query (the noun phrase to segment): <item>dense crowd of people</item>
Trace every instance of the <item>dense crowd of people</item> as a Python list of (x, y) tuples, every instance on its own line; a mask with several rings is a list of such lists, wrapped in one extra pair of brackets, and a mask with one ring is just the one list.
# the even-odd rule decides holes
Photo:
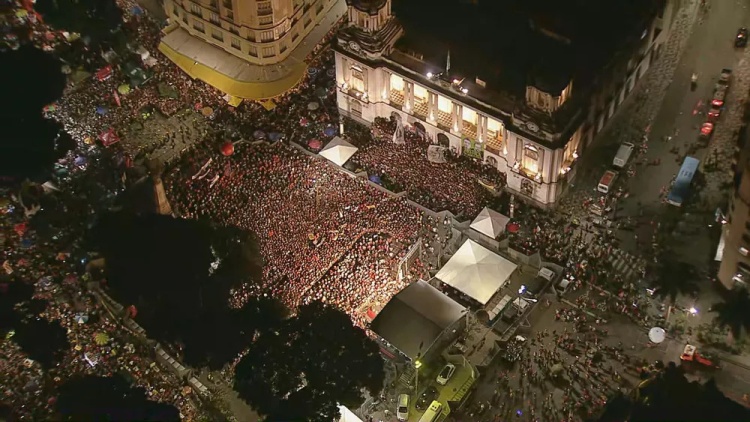
[[(357, 179), (331, 168), (328, 163), (310, 157), (284, 144), (256, 143), (238, 146), (235, 155), (225, 158), (218, 150), (202, 149), (185, 156), (185, 163), (164, 177), (171, 203), (184, 218), (209, 218), (258, 233), (261, 252), (265, 261), (263, 284), (249, 286), (245, 294), (268, 294), (281, 299), (287, 306), (294, 307), (305, 298), (320, 298), (348, 310), (359, 307), (372, 291), (367, 288), (369, 272), (353, 274), (346, 280), (333, 281), (331, 275), (344, 271), (350, 260), (356, 259), (362, 242), (377, 245), (388, 253), (378, 258), (386, 261), (375, 269), (379, 274), (391, 276), (401, 253), (416, 241), (420, 213), (400, 199), (395, 199)], [(357, 264), (365, 268), (372, 262), (364, 261)], [(395, 294), (399, 285), (394, 285), (389, 290)], [(382, 240), (374, 242), (373, 235)]]
[(462, 219), (470, 219), (476, 216), (483, 207), (491, 203), (493, 199), (492, 193), (479, 182), (481, 178), (499, 188), (505, 184), (504, 175), (494, 169), (490, 169), (464, 157), (450, 157), (450, 153), (446, 150), (449, 160), (445, 163), (432, 163), (427, 158), (427, 150), (430, 143), (424, 134), (410, 128), (405, 131), (405, 144), (400, 145), (391, 141), (388, 135), (393, 133), (393, 122), (375, 122), (372, 129), (373, 134), (349, 134), (361, 147), (352, 160), (368, 172), (390, 182), (396, 190), (405, 190), (412, 200), (435, 211), (447, 210)]

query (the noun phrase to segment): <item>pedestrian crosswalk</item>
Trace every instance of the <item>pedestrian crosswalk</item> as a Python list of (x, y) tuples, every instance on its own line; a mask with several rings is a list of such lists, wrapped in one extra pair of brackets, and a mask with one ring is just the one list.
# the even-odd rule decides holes
[(621, 276), (625, 282), (637, 282), (642, 275), (643, 261), (640, 259), (620, 249), (607, 247), (594, 243), (589, 248), (590, 254), (594, 256), (601, 256), (609, 263), (612, 272)]

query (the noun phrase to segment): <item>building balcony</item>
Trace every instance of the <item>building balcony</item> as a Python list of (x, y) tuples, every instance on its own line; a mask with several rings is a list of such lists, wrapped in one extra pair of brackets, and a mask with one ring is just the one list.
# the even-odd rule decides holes
[(348, 95), (357, 99), (362, 102), (367, 103), (369, 99), (366, 93), (358, 90), (352, 87), (348, 87), (345, 91)]
[(447, 131), (451, 131), (452, 121), (452, 114), (443, 111), (438, 109), (436, 118), (437, 126), (441, 129)]
[(503, 144), (503, 140), (501, 135), (496, 134), (492, 132), (488, 132), (488, 138), (485, 144), (485, 150), (491, 153), (499, 156), (502, 152)]
[(414, 115), (419, 117), (423, 119), (424, 121), (428, 116), (428, 106), (427, 102), (415, 99), (414, 106), (412, 111)]
[(390, 92), (389, 101), (390, 105), (400, 109), (404, 106), (405, 100), (403, 91), (395, 90), (392, 89)]
[(458, 124), (462, 125), (460, 127), (463, 137), (471, 139), (477, 139), (477, 128), (476, 124), (466, 121), (462, 121)]

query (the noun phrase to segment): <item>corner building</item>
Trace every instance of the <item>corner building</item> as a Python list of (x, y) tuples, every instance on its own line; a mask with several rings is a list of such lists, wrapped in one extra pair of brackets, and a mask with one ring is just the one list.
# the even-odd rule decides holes
[(335, 41), (337, 100), (340, 114), (369, 125), (378, 117), (397, 119), (406, 127), (457, 153), (483, 161), (509, 176), (507, 189), (543, 207), (553, 205), (576, 176), (576, 162), (659, 55), (680, 6), (680, 0), (591, 0), (569, 1), (545, 0), (346, 0), (348, 25), (338, 33)]
[(747, 142), (748, 136), (746, 123), (741, 129), (735, 147), (732, 166), (735, 171), (733, 190), (722, 229), (716, 259), (719, 263), (718, 280), (726, 289), (741, 288), (747, 288), (750, 284), (750, 142)]
[(340, 0), (164, 0), (164, 9), (170, 19), (193, 36), (198, 38), (248, 62), (259, 65), (270, 65), (278, 63), (287, 58), (306, 36), (323, 18), (329, 9)]

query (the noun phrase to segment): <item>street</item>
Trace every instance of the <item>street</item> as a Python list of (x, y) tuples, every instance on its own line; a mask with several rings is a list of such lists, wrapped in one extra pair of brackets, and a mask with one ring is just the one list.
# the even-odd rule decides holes
[[(613, 276), (637, 284), (642, 277), (642, 267), (654, 257), (648, 253), (659, 222), (671, 220), (675, 227), (659, 245), (676, 255), (681, 262), (691, 262), (701, 274), (706, 274), (715, 248), (708, 226), (714, 218), (714, 210), (725, 203), (728, 192), (725, 184), (730, 175), (725, 171), (712, 171), (702, 168), (705, 186), (694, 186), (689, 204), (680, 208), (665, 204), (663, 198), (686, 155), (697, 157), (702, 163), (725, 160), (733, 149), (747, 92), (750, 49), (734, 48), (734, 38), (739, 27), (750, 26), (750, 9), (746, 0), (710, 1), (710, 7), (703, 11), (696, 2), (685, 6), (659, 58), (587, 152), (579, 166), (575, 186), (560, 205), (559, 211), (584, 221), (590, 215), (583, 205), (586, 200), (597, 196), (595, 186), (604, 170), (610, 168), (619, 143), (626, 142), (642, 145), (646, 134), (646, 147), (631, 157), (631, 177), (622, 177), (620, 184), (627, 197), (616, 200), (614, 222), (630, 219), (635, 222), (635, 230), (613, 230), (618, 248), (609, 249), (606, 240), (594, 232), (577, 230), (573, 233), (588, 242), (587, 251), (602, 257), (611, 265)], [(602, 342), (610, 346), (621, 343), (625, 355), (651, 363), (657, 360), (678, 362), (686, 342), (697, 342), (689, 333), (678, 337), (669, 337), (661, 344), (650, 343), (647, 334), (649, 327), (637, 325), (622, 315), (606, 314), (608, 334)], [(713, 372), (690, 372), (688, 378), (705, 381), (713, 377), (722, 391), (739, 402), (750, 389), (750, 366), (738, 356), (722, 362), (722, 368)], [(697, 144), (700, 126), (706, 119), (707, 106), (722, 68), (730, 68), (733, 72), (728, 100), (708, 146), (699, 148)], [(555, 314), (570, 312), (578, 295), (599, 295), (596, 290), (586, 288), (571, 294), (568, 304), (558, 303), (534, 316), (531, 329), (522, 335), (532, 339), (556, 331), (558, 336), (567, 324), (555, 320)], [(675, 315), (692, 329), (713, 319), (707, 308), (721, 300), (706, 278), (701, 278), (699, 299), (678, 298), (678, 303), (685, 307), (696, 306), (698, 315)], [(544, 412), (547, 408), (560, 407), (564, 396), (572, 397), (570, 390), (557, 388), (545, 380), (540, 386), (541, 395), (527, 391), (526, 404), (517, 406)], [(472, 408), (492, 399), (506, 372), (502, 367), (492, 366), (472, 400)], [(521, 373), (533, 374), (546, 368), (532, 364), (512, 369), (506, 389), (524, 391)], [(561, 358), (539, 350), (551, 348), (543, 340), (526, 349), (526, 358), (542, 353)], [(652, 301), (642, 311), (655, 316), (663, 314), (660, 302)], [(572, 394), (579, 399), (596, 390), (586, 377), (582, 395)], [(604, 360), (615, 370), (623, 374), (622, 362)], [(547, 396), (548, 387), (553, 387), (555, 406), (551, 406)], [(695, 72), (698, 76), (697, 86), (691, 91), (691, 76)], [(579, 364), (577, 360), (564, 366)]]

